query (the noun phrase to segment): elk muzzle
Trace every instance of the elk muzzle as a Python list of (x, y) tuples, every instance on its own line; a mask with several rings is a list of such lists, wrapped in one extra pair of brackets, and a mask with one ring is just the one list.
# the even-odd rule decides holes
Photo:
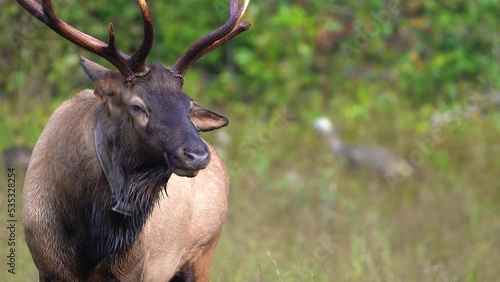
[(176, 151), (175, 149), (174, 156), (170, 159), (172, 160), (171, 164), (173, 167), (173, 173), (179, 176), (183, 176), (192, 177), (196, 176), (199, 170), (203, 169), (207, 167), (210, 161), (210, 154), (208, 148), (206, 144), (200, 140), (199, 142), (193, 142), (199, 144), (192, 144), (180, 146)]

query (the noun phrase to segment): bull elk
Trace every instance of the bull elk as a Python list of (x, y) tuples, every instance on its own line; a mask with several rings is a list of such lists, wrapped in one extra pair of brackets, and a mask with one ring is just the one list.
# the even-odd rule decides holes
[(63, 104), (53, 113), (35, 146), (25, 180), (23, 218), (26, 241), (42, 281), (209, 281), (214, 253), (226, 218), (229, 182), (224, 162), (211, 146), (200, 138), (199, 132), (217, 129), (228, 124), (228, 119), (194, 102), (182, 91), (183, 77), (191, 63), (250, 27), (249, 23), (241, 20), (249, 1), (229, 0), (229, 18), (224, 25), (197, 40), (172, 66), (167, 67), (160, 63), (145, 64), (145, 60), (153, 44), (153, 26), (149, 10), (144, 0), (138, 0), (144, 23), (144, 38), (131, 57), (117, 49), (113, 25), (109, 24), (109, 42), (105, 43), (74, 28), (57, 17), (49, 0), (43, 0), (41, 4), (33, 0), (16, 0), (23, 8), (67, 40), (109, 61), (118, 71), (108, 69), (83, 57), (80, 62), (85, 72), (95, 84), (95, 90), (84, 90)]

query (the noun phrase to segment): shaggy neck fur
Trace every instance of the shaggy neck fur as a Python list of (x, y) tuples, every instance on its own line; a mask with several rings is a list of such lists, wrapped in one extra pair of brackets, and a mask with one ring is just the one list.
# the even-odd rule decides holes
[[(107, 143), (111, 162), (111, 173), (114, 184), (107, 183), (100, 189), (101, 195), (96, 195), (91, 211), (90, 238), (87, 246), (87, 250), (83, 250), (82, 262), (91, 267), (108, 257), (115, 257), (122, 254), (130, 248), (138, 237), (156, 202), (162, 189), (166, 189), (166, 184), (172, 173), (165, 164), (158, 162), (148, 162), (147, 158), (143, 152), (131, 150), (129, 142), (121, 142), (121, 138), (117, 137), (114, 141), (105, 138)], [(110, 204), (112, 195), (119, 201), (125, 203), (131, 208), (132, 212), (130, 216), (123, 215), (112, 210)], [(117, 188), (114, 195), (110, 192), (113, 185)], [(120, 134), (110, 134), (110, 136), (120, 136)]]

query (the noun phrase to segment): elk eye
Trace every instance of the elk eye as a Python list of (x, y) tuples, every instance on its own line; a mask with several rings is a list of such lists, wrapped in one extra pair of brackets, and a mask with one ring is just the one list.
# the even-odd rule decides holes
[(136, 104), (132, 104), (131, 106), (130, 104), (130, 108), (132, 112), (139, 113), (144, 113), (144, 110), (141, 108), (142, 107)]

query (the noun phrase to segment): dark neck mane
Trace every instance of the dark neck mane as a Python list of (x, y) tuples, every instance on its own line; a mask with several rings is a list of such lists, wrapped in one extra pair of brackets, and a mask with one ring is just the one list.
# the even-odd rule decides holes
[[(107, 149), (105, 153), (101, 152), (107, 160), (109, 169), (103, 169), (107, 166), (100, 162), (101, 168), (103, 168), (100, 183), (94, 183), (97, 187), (93, 197), (88, 234), (90, 236), (80, 250), (82, 257), (81, 261), (90, 268), (108, 257), (116, 257), (126, 252), (134, 243), (138, 239), (143, 227), (159, 197), (161, 190), (166, 188), (166, 184), (171, 174), (167, 166), (161, 163), (150, 163), (152, 159), (139, 152), (132, 153), (121, 140), (115, 136), (116, 140), (109, 140), (103, 135), (103, 140), (96, 139), (96, 144), (101, 141)], [(129, 216), (111, 210), (112, 196), (129, 206), (131, 211)], [(114, 183), (109, 183), (110, 179)]]
[(92, 210), (90, 237), (90, 245), (93, 249), (91, 254), (92, 260), (99, 261), (109, 256), (113, 256), (122, 254), (130, 248), (138, 237), (143, 227), (159, 197), (161, 190), (164, 189), (170, 175), (163, 167), (145, 169), (128, 176), (125, 183), (124, 190), (128, 192), (127, 199), (133, 210), (132, 216), (126, 216), (110, 210), (110, 193), (105, 193), (109, 195), (106, 200), (95, 201)]

